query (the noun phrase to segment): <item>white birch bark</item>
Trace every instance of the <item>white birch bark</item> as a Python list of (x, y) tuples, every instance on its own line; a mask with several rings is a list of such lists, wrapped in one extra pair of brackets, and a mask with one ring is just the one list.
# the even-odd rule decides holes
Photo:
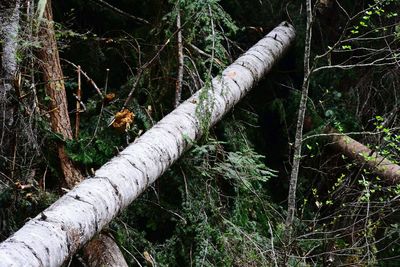
[(87, 242), (125, 208), (172, 165), (201, 135), (201, 124), (196, 112), (200, 94), (206, 91), (212, 103), (211, 125), (215, 124), (234, 105), (267, 73), (288, 48), (294, 39), (295, 32), (292, 26), (284, 21), (225, 70), (222, 75), (212, 80), (212, 88), (203, 88), (165, 117), (128, 147), (98, 170), (92, 178), (85, 180), (36, 217), (27, 222), (22, 228), (0, 245), (0, 266), (59, 266), (80, 247)]

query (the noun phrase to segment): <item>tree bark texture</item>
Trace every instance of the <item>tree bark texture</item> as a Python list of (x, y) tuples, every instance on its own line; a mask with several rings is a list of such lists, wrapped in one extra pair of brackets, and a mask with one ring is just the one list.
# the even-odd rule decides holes
[[(17, 69), (17, 54), (19, 25), (20, 11), (20, 0), (9, 0), (0, 3), (0, 40), (2, 41), (0, 90), (0, 154), (6, 157), (12, 154), (12, 141), (14, 118), (14, 109), (13, 98), (15, 98), (14, 82)], [(2, 190), (0, 182), (0, 192)], [(7, 164), (5, 160), (3, 164)]]
[[(45, 88), (47, 96), (50, 97), (50, 118), (52, 130), (56, 133), (61, 135), (65, 139), (72, 139), (72, 131), (68, 112), (66, 92), (64, 82), (64, 78), (60, 63), (59, 54), (54, 30), (52, 10), (50, 0), (48, 0), (44, 12), (44, 19), (40, 31), (40, 38), (42, 47), (39, 52), (39, 56), (43, 73), (43, 78), (46, 83)], [(62, 171), (64, 176), (65, 186), (74, 185), (82, 180), (83, 178), (79, 171), (73, 165), (73, 164), (66, 154), (64, 144), (60, 142), (57, 148)]]
[(211, 102), (205, 106), (210, 107), (210, 125), (214, 125), (218, 121), (266, 74), (289, 47), (295, 36), (294, 28), (285, 21), (277, 27), (232, 64), (219, 76), (213, 79), (210, 87), (201, 89), (160, 121), (152, 128), (98, 170), (93, 177), (85, 180), (40, 214), (28, 222), (18, 231), (0, 245), (0, 266), (59, 266), (80, 247), (88, 241), (136, 198), (174, 163), (202, 134), (202, 124), (198, 114), (206, 111), (198, 110), (201, 94), (207, 94)]
[(115, 242), (114, 239), (107, 235), (102, 233), (98, 235), (95, 239), (88, 243), (85, 247), (84, 253), (84, 257), (88, 265), (93, 267), (102, 266), (110, 266), (127, 267), (128, 265), (125, 260), (121, 251)]

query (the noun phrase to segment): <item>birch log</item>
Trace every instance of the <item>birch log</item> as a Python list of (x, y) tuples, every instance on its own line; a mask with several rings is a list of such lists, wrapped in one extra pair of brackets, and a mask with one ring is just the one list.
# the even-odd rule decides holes
[(211, 125), (215, 124), (234, 105), (267, 73), (288, 48), (294, 39), (295, 35), (294, 28), (286, 22), (283, 22), (232, 64), (220, 76), (213, 79), (210, 88), (203, 88), (165, 117), (128, 147), (98, 170), (93, 177), (85, 180), (40, 214), (28, 222), (18, 231), (0, 245), (0, 266), (59, 266), (78, 249), (87, 242), (125, 208), (183, 154), (202, 134), (201, 123), (196, 111), (197, 107), (200, 102), (200, 95), (206, 93), (211, 104), (205, 105), (210, 109)]

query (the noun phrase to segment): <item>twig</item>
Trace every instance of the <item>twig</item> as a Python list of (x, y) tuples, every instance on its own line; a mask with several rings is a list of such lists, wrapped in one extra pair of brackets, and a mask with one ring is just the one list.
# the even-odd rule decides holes
[(269, 220), (268, 222), (270, 235), (271, 235), (271, 248), (272, 258), (274, 262), (275, 267), (278, 267), (277, 259), (276, 254), (274, 247), (274, 237), (271, 224)]
[[(188, 45), (198, 53), (201, 55), (205, 56), (209, 58), (210, 58), (213, 56), (205, 52), (196, 46), (192, 44), (190, 44)], [(214, 58), (214, 60), (218, 65), (222, 66), (224, 65), (218, 58)]]
[(131, 90), (128, 95), (127, 99), (125, 101), (123, 106), (121, 110), (125, 109), (127, 107), (131, 100), (133, 96), (133, 94), (135, 90), (140, 79), (144, 69), (143, 67), (140, 67), (138, 70), (135, 82), (134, 83)]
[(48, 165), (47, 164), (43, 175), (42, 181), (43, 179), (43, 191), (47, 190), (46, 189), (46, 177), (48, 169)]
[(93, 2), (104, 7), (106, 7), (121, 15), (125, 16), (142, 23), (145, 24), (150, 25), (150, 22), (142, 18), (138, 17), (137, 17), (122, 10), (110, 4), (105, 1), (101, 0), (90, 0)]
[[(97, 134), (98, 129), (100, 124), (101, 119), (104, 111), (106, 111), (105, 106), (105, 101), (102, 101), (100, 112), (98, 117), (97, 121), (93, 135), (91, 139), (85, 147), (85, 149), (92, 143), (95, 138)], [(105, 95), (107, 95), (108, 81), (108, 77), (109, 69), (106, 69), (107, 73), (106, 75), (105, 88)]]
[[(315, 134), (307, 136), (304, 138), (302, 140), (303, 143), (307, 140), (309, 139), (321, 137), (343, 136), (360, 135), (379, 135), (385, 133), (384, 131), (371, 132), (369, 131), (360, 131), (362, 132), (357, 132), (333, 133), (332, 132), (328, 133), (323, 133)], [(396, 130), (400, 129), (400, 127), (396, 127), (391, 129), (388, 131), (392, 132)]]
[(79, 113), (86, 112), (87, 109), (86, 106), (78, 97), (74, 92), (73, 95), (75, 97), (76, 101), (78, 101), (80, 103), (80, 107), (83, 108), (79, 111), (81, 112)]
[(11, 175), (11, 179), (14, 180), (15, 174), (16, 158), (17, 149), (18, 145), (17, 140), (18, 142), (17, 133), (15, 133), (15, 142), (13, 154), (12, 166)]
[(182, 27), (178, 29), (173, 33), (172, 34), (160, 48), (156, 53), (150, 60), (140, 67), (138, 68), (136, 80), (135, 81), (130, 92), (129, 93), (127, 98), (125, 101), (123, 106), (121, 110), (127, 107), (131, 100), (133, 96), (133, 92), (134, 92), (142, 74), (144, 70), (150, 66), (159, 56), (160, 54), (166, 47), (170, 42), (172, 37), (179, 32), (184, 25)]
[(178, 58), (178, 75), (176, 83), (175, 103), (174, 104), (175, 108), (178, 106), (181, 100), (182, 89), (183, 73), (184, 62), (183, 47), (182, 38), (181, 21), (180, 10), (178, 5), (177, 16), (177, 20), (176, 25), (178, 30), (177, 37)]
[(75, 130), (75, 138), (78, 139), (79, 134), (80, 116), (80, 111), (81, 93), (81, 68), (78, 64), (77, 74), (78, 72), (78, 85), (76, 97), (77, 98), (76, 105), (76, 113)]
[(212, 72), (213, 64), (215, 56), (215, 41), (216, 37), (215, 30), (214, 21), (211, 7), (208, 5), (210, 20), (211, 24), (212, 36), (212, 42), (211, 59), (211, 63), (209, 69), (209, 77), (212, 77)]
[(109, 91), (108, 90), (108, 85), (109, 73), (110, 69), (108, 67), (106, 70), (106, 77), (105, 84), (104, 89), (105, 87), (105, 92)]
[[(85, 76), (85, 77), (88, 81), (89, 82), (90, 82), (97, 92), (102, 99), (104, 98), (104, 96), (99, 88), (93, 80), (94, 79), (91, 79), (80, 67), (80, 71), (83, 76)], [(77, 69), (78, 69), (78, 66), (71, 62), (65, 59), (61, 59), (71, 65)]]

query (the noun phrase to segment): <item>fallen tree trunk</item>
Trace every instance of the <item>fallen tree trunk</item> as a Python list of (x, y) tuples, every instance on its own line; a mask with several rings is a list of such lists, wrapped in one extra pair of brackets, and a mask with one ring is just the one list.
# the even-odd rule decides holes
[[(151, 129), (97, 171), (92, 179), (86, 179), (39, 215), (28, 222), (18, 231), (0, 245), (0, 266), (59, 266), (79, 248), (87, 242), (125, 208), (183, 154), (202, 134), (202, 123), (200, 115), (210, 111), (210, 125), (214, 124), (248, 92), (272, 67), (288, 48), (295, 37), (294, 28), (285, 21), (267, 35), (225, 70), (221, 76), (213, 79), (210, 87), (200, 90), (159, 122)], [(209, 102), (205, 104), (201, 102), (204, 97), (206, 93)]]
[(364, 165), (370, 170), (381, 177), (382, 179), (391, 184), (396, 184), (400, 182), (400, 166), (383, 157), (374, 151), (345, 134), (340, 133), (331, 127), (326, 127), (325, 132), (329, 137), (332, 145), (339, 151), (346, 156), (354, 160), (359, 163)]

